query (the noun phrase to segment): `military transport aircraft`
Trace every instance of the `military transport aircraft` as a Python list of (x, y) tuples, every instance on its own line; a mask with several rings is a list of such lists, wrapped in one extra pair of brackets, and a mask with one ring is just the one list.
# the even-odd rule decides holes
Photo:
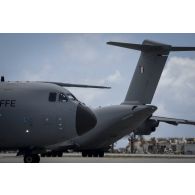
[(4, 77), (1, 78), (0, 87), (0, 149), (5, 150), (18, 150), (18, 155), (24, 155), (24, 162), (40, 162), (40, 156), (62, 156), (62, 153), (68, 149), (73, 149), (76, 151), (81, 151), (83, 156), (95, 156), (104, 157), (104, 151), (108, 149), (110, 145), (125, 136), (133, 132), (138, 135), (147, 135), (154, 131), (161, 121), (174, 125), (183, 124), (195, 125), (195, 121), (153, 116), (153, 114), (158, 108), (151, 104), (155, 91), (168, 56), (170, 51), (195, 51), (195, 47), (174, 47), (164, 44), (146, 40), (141, 44), (122, 43), (114, 42), (108, 42), (108, 44), (141, 51), (141, 55), (124, 101), (119, 105), (109, 106), (95, 109), (91, 109), (81, 102), (69, 91), (63, 87), (72, 87), (109, 88), (102, 86), (95, 86), (74, 84), (42, 81), (32, 82), (9, 82), (4, 80)]
[[(106, 150), (114, 143), (123, 137), (133, 132), (136, 135), (148, 135), (155, 131), (159, 124), (159, 122), (164, 122), (173, 125), (184, 124), (195, 125), (195, 121), (180, 119), (153, 116), (153, 113), (156, 111), (157, 107), (151, 104), (154, 94), (167, 59), (170, 52), (179, 51), (195, 51), (195, 47), (174, 47), (170, 45), (159, 43), (152, 41), (146, 40), (141, 44), (137, 44), (114, 42), (108, 42), (108, 44), (125, 48), (141, 51), (141, 54), (131, 82), (124, 101), (119, 105), (104, 107), (93, 110), (97, 119), (97, 124), (92, 130), (83, 135), (76, 138), (72, 139), (72, 143), (79, 146), (75, 149), (82, 152), (83, 157), (89, 156), (87, 157), (98, 156), (103, 157)], [(69, 143), (61, 143), (65, 145)]]

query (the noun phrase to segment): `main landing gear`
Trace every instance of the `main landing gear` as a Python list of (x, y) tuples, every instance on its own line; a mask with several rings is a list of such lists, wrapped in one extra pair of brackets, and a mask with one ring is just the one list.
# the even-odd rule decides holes
[(82, 151), (82, 157), (104, 157), (104, 151)]
[(39, 163), (40, 161), (40, 156), (37, 154), (24, 154), (24, 163)]
[(43, 154), (42, 152), (41, 157), (62, 157), (63, 156), (63, 152), (57, 151), (59, 152), (55, 151), (50, 152), (44, 153)]
[[(33, 154), (30, 152), (25, 153), (23, 154), (24, 158), (24, 163), (38, 163), (40, 162), (40, 158), (39, 154)], [(43, 153), (42, 152), (41, 157), (61, 157), (63, 156), (63, 152), (48, 152), (47, 153)]]

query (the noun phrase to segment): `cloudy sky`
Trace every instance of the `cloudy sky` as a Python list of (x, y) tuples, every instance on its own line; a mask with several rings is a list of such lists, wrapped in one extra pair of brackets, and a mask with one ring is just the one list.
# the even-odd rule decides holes
[[(15, 81), (16, 80), (30, 80), (34, 81), (39, 80), (56, 81), (65, 82), (111, 86), (112, 90), (84, 89), (69, 89), (82, 101), (92, 107), (120, 104), (124, 99), (137, 62), (139, 57), (140, 53), (136, 51), (110, 46), (105, 43), (108, 41), (116, 41), (136, 43), (141, 43), (144, 39), (148, 39), (165, 43), (177, 46), (195, 46), (195, 34), (0, 34), (0, 74), (5, 76), (7, 80)], [(188, 119), (195, 120), (195, 52), (180, 52), (176, 53), (171, 53), (169, 57), (152, 103), (159, 107), (155, 115)], [(165, 136), (185, 136), (183, 137), (195, 136), (195, 127), (191, 126), (183, 125), (176, 127), (164, 124), (162, 124), (152, 136), (164, 137)]]

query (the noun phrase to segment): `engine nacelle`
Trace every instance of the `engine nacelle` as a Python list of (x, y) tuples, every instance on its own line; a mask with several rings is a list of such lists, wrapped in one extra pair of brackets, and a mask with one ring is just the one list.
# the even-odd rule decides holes
[(134, 133), (136, 134), (134, 135), (149, 135), (157, 129), (155, 128), (159, 126), (159, 121), (154, 120), (150, 119), (149, 119), (143, 123), (136, 129)]

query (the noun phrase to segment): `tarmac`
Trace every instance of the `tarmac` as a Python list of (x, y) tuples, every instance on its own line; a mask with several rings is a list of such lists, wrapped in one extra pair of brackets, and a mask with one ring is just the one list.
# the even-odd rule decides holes
[[(81, 154), (77, 153), (67, 153), (69, 154), (64, 154), (62, 158), (56, 157), (41, 157), (41, 163), (195, 163), (195, 155), (160, 155), (140, 154), (105, 154), (105, 158), (99, 158), (91, 157), (93, 158), (82, 157)], [(21, 156), (16, 156), (16, 154), (0, 154), (0, 163), (23, 163), (23, 157)]]

